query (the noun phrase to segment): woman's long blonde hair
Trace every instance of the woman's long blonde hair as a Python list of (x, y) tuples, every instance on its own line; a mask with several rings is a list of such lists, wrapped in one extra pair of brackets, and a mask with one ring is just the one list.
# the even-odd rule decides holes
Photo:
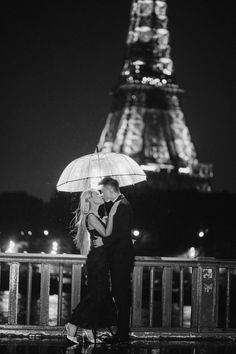
[(78, 208), (74, 211), (75, 215), (72, 221), (73, 225), (73, 230), (77, 233), (73, 236), (73, 240), (76, 246), (80, 251), (81, 255), (87, 255), (89, 251), (90, 247), (90, 239), (88, 231), (86, 225), (86, 218), (91, 209), (91, 199), (93, 195), (94, 189), (89, 189), (84, 191), (83, 191), (80, 197), (80, 202)]

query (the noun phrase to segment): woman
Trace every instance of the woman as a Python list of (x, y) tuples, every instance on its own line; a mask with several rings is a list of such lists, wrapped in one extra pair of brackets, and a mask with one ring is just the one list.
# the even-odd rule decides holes
[(115, 203), (111, 209), (106, 225), (101, 219), (98, 214), (98, 209), (100, 205), (104, 203), (101, 195), (96, 190), (90, 189), (82, 193), (80, 199), (80, 207), (76, 210), (75, 223), (77, 231), (74, 241), (82, 254), (87, 255), (86, 267), (87, 269), (87, 292), (75, 309), (72, 314), (69, 322), (64, 326), (67, 333), (67, 338), (73, 342), (78, 343), (76, 336), (77, 326), (83, 329), (82, 335), (91, 343), (100, 342), (96, 337), (96, 329), (109, 327), (117, 324), (116, 309), (115, 304), (111, 296), (109, 280), (109, 270), (105, 246), (95, 247), (93, 243), (97, 236), (108, 237), (111, 235), (113, 224), (113, 217), (117, 209), (119, 202)]

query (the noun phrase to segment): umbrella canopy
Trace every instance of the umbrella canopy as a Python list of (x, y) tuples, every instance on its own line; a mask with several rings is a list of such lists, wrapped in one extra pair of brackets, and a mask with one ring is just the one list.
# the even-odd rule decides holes
[(98, 184), (105, 176), (110, 176), (118, 181), (120, 186), (126, 186), (138, 183), (146, 180), (146, 175), (140, 166), (131, 158), (124, 154), (95, 152), (96, 153), (83, 156), (72, 161), (64, 170), (60, 177), (56, 187), (58, 191), (71, 192), (80, 192), (89, 188), (94, 188), (98, 189)]

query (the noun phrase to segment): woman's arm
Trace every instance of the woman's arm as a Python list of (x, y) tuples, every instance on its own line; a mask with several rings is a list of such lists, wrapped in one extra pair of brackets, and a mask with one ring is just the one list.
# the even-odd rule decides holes
[(114, 203), (110, 211), (107, 222), (106, 228), (106, 232), (104, 237), (107, 237), (111, 235), (113, 228), (113, 218), (117, 210), (118, 204), (119, 206), (120, 201), (119, 201), (115, 203)]
[(91, 226), (99, 232), (103, 237), (107, 237), (111, 235), (113, 226), (113, 217), (116, 212), (119, 202), (116, 202), (112, 207), (109, 214), (107, 222), (106, 228), (104, 227), (94, 214), (89, 214), (88, 218), (88, 222), (90, 226)]

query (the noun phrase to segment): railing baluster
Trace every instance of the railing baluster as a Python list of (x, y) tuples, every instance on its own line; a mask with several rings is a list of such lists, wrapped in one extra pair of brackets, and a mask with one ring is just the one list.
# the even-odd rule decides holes
[(227, 268), (227, 277), (226, 294), (226, 328), (229, 328), (230, 326), (230, 295), (231, 279), (231, 269), (229, 268)]
[(60, 264), (59, 267), (59, 273), (58, 296), (58, 305), (57, 318), (57, 322), (58, 326), (60, 326), (62, 321), (62, 304), (63, 286), (63, 264)]
[(179, 299), (179, 305), (180, 309), (179, 320), (179, 325), (182, 329), (183, 325), (183, 310), (184, 294), (184, 276), (183, 267), (180, 267), (180, 282)]
[(80, 301), (81, 285), (81, 265), (79, 264), (73, 264), (72, 267), (72, 276), (71, 295), (71, 311), (73, 311), (73, 310), (79, 302)]
[(172, 302), (172, 284), (173, 272), (172, 268), (168, 267), (164, 267), (162, 275), (162, 327), (165, 328), (170, 328), (171, 326), (171, 322)]
[(0, 290), (1, 288), (1, 262), (0, 264)]
[(149, 305), (149, 326), (152, 327), (153, 325), (153, 319), (154, 303), (153, 301), (154, 297), (154, 267), (151, 267), (150, 274), (150, 288)]
[(43, 264), (45, 263), (41, 264), (41, 275), (40, 294), (40, 300), (41, 298), (40, 307), (40, 325), (48, 325), (49, 313), (49, 301), (50, 281), (50, 264)]
[(195, 329), (198, 327), (198, 312), (199, 298), (199, 294), (200, 288), (199, 290), (200, 283), (198, 280), (198, 268), (196, 267), (192, 267), (192, 277), (191, 296), (191, 326), (194, 330)]
[(26, 323), (27, 325), (30, 324), (31, 309), (31, 305), (32, 287), (32, 265), (30, 262), (28, 265), (28, 270), (27, 287), (27, 301), (26, 318)]
[(142, 317), (142, 298), (143, 278), (143, 267), (141, 266), (135, 266), (133, 272), (133, 291), (132, 310), (132, 325), (135, 326), (141, 326), (142, 320), (141, 315)]
[(10, 266), (9, 285), (9, 295), (8, 314), (8, 324), (17, 324), (18, 301), (19, 278), (19, 263), (11, 263)]

